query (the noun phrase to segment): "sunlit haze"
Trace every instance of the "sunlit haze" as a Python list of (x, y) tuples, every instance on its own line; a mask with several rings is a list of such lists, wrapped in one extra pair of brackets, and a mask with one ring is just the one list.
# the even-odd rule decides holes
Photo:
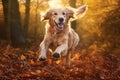
[(50, 0), (48, 3), (50, 8), (55, 8), (63, 6), (62, 5), (62, 1), (60, 0)]

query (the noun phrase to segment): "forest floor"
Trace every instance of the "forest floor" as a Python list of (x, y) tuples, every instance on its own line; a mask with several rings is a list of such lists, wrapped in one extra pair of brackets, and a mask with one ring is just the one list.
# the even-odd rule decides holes
[(18, 48), (14, 48), (9, 45), (7, 45), (0, 43), (0, 80), (120, 80), (120, 57), (117, 56), (113, 54), (103, 53), (100, 54), (88, 52), (87, 54), (83, 55), (81, 55), (81, 51), (79, 47), (76, 49), (75, 53), (72, 58), (71, 62), (71, 66), (69, 68), (65, 66), (65, 59), (60, 60), (56, 61), (53, 61), (50, 54), (49, 54), (48, 58), (45, 62), (41, 62), (37, 61), (38, 53), (38, 45), (34, 45), (28, 48), (24, 49)]

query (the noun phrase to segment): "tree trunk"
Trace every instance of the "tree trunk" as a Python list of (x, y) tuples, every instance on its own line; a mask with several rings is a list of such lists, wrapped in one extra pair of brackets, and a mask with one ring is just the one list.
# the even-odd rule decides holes
[(38, 12), (39, 0), (37, 0), (36, 7), (36, 11), (35, 20), (35, 24), (36, 22), (34, 29), (34, 39), (36, 42), (37, 36), (37, 31), (38, 25), (38, 21), (39, 15), (38, 17)]
[(24, 34), (25, 38), (27, 38), (28, 30), (29, 22), (30, 10), (30, 0), (26, 0), (26, 6), (25, 4), (26, 8), (25, 13), (24, 23), (23, 28), (24, 26)]
[[(71, 7), (76, 8), (76, 0), (69, 0), (69, 4)], [(75, 20), (71, 22), (71, 26), (73, 29), (77, 29), (76, 28), (77, 21)]]
[(84, 4), (84, 0), (81, 0), (81, 4), (83, 5)]
[(118, 0), (118, 5), (120, 8), (120, 0)]
[[(2, 0), (3, 9), (4, 17), (5, 27), (5, 31), (7, 35), (5, 35), (7, 38), (8, 43), (12, 44), (11, 43), (10, 32), (10, 27), (8, 21), (9, 20), (8, 17), (9, 13), (8, 15), (8, 7), (9, 9), (8, 4), (8, 0)], [(4, 32), (4, 34), (5, 34), (5, 33)]]
[(8, 33), (6, 33), (10, 36), (9, 37), (11, 43), (14, 47), (18, 47), (24, 45), (25, 43), (25, 39), (23, 35), (21, 24), (21, 21), (19, 9), (19, 5), (17, 0), (11, 1), (13, 0), (2, 0), (3, 6), (3, 10), (4, 8), (3, 12), (4, 10), (5, 21), (7, 25), (7, 27)]
[(4, 15), (4, 19), (7, 24), (8, 16), (7, 18), (8, 12), (8, 0), (2, 0), (3, 9)]

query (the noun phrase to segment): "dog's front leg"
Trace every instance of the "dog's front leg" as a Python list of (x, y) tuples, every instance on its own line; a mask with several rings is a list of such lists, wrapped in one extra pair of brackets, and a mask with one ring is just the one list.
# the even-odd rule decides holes
[(62, 52), (67, 50), (68, 49), (68, 45), (67, 44), (63, 44), (59, 46), (58, 46), (54, 52), (53, 57), (56, 58), (60, 58), (61, 56), (61, 54)]
[(42, 43), (40, 45), (40, 54), (38, 60), (39, 61), (45, 61), (46, 60), (46, 56), (48, 48), (49, 45), (44, 42), (46, 41), (42, 41)]

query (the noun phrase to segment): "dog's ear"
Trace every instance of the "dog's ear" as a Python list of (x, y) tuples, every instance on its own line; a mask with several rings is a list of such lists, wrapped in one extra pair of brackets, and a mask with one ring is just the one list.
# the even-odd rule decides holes
[(68, 18), (74, 18), (74, 11), (68, 8), (65, 9), (67, 14)]
[(48, 20), (51, 16), (51, 10), (48, 10), (45, 14), (41, 20), (41, 21)]
[(82, 6), (77, 9), (76, 8), (75, 15), (76, 16), (83, 17), (87, 10), (87, 5), (84, 5)]

